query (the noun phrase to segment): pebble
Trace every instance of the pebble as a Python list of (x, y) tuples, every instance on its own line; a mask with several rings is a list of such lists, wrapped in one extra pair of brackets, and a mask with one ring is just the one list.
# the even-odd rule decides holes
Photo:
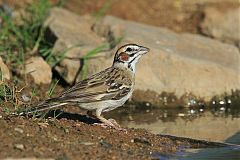
[(23, 144), (16, 144), (15, 143), (14, 148), (21, 150), (25, 150), (23, 149), (25, 148)]
[(22, 98), (24, 102), (29, 102), (30, 100), (30, 98), (24, 94), (23, 93)]
[(25, 132), (22, 130), (24, 129), (19, 128), (14, 128), (15, 131), (21, 133)]
[(164, 111), (163, 117), (166, 118), (167, 118), (168, 114), (165, 112)]
[(80, 127), (82, 125), (80, 123), (76, 123), (76, 127)]
[(101, 146), (103, 146), (105, 148), (112, 148), (112, 144), (109, 143), (103, 140), (99, 140), (101, 141), (99, 142)]
[(89, 142), (81, 142), (79, 143), (87, 146), (89, 145), (93, 145), (95, 143)]
[(133, 139), (134, 143), (139, 143), (152, 146), (152, 145), (147, 139), (143, 137), (144, 138), (140, 137), (142, 138), (135, 138)]
[(69, 129), (64, 129), (65, 134), (66, 133), (69, 133)]
[(133, 121), (133, 117), (130, 115), (129, 114), (128, 119), (131, 121)]
[(186, 115), (183, 113), (178, 113), (179, 118), (180, 117), (184, 117)]
[(46, 127), (50, 124), (46, 123), (39, 123), (37, 124), (41, 127), (48, 128)]

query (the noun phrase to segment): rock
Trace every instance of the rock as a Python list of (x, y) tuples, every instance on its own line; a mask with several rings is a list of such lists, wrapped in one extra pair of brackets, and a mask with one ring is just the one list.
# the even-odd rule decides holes
[(0, 68), (4, 79), (10, 80), (10, 72), (8, 68), (4, 62), (3, 61), (1, 57), (0, 58)]
[[(210, 100), (215, 95), (226, 93), (231, 93), (232, 90), (240, 89), (240, 67), (239, 63), (240, 59), (240, 55), (238, 50), (235, 46), (227, 44), (201, 36), (192, 34), (178, 34), (166, 29), (160, 28), (123, 20), (109, 16), (108, 16), (103, 19), (103, 21), (99, 27), (106, 26), (110, 29), (110, 32), (114, 32), (118, 28), (124, 28), (123, 36), (124, 38), (122, 44), (127, 43), (137, 43), (149, 47), (151, 51), (141, 59), (137, 67), (136, 80), (136, 89), (143, 90), (149, 90), (154, 91), (159, 94), (163, 92), (175, 93), (178, 98), (187, 93), (191, 93), (198, 97), (202, 97), (206, 100)], [(112, 64), (112, 59), (107, 61), (99, 60), (97, 72), (98, 71)]]
[(51, 83), (52, 78), (52, 74), (51, 67), (44, 61), (42, 57), (32, 57), (26, 61), (25, 70), (25, 74), (28, 74), (32, 76), (35, 83), (38, 84), (47, 84)]
[(15, 143), (14, 148), (21, 150), (22, 152), (25, 148), (23, 144), (16, 144)]
[(24, 94), (21, 96), (21, 97), (24, 103), (25, 102), (28, 102), (32, 99), (30, 97)]
[(157, 94), (160, 94), (165, 92), (173, 94), (178, 98), (184, 95), (192, 95), (202, 98), (207, 101), (216, 95), (221, 95), (225, 93), (231, 94), (232, 90), (240, 89), (239, 73), (240, 69), (239, 61), (240, 57), (238, 49), (233, 45), (227, 44), (208, 38), (199, 35), (189, 34), (178, 34), (166, 29), (137, 23), (116, 18), (109, 16), (104, 17), (102, 20), (95, 23), (93, 19), (85, 16), (80, 17), (66, 10), (55, 8), (52, 11), (48, 21), (46, 22), (52, 32), (57, 38), (54, 48), (55, 54), (77, 45), (82, 44), (79, 46), (71, 49), (66, 52), (66, 58), (55, 68), (68, 83), (72, 84), (78, 71), (81, 63), (73, 57), (83, 57), (86, 53), (100, 45), (109, 41), (123, 37), (123, 41), (109, 54), (107, 52), (100, 54), (98, 58), (89, 59), (86, 65), (88, 69), (88, 75), (96, 73), (112, 65), (113, 57), (115, 52), (120, 45), (127, 43), (137, 43), (148, 47), (152, 50), (141, 59), (137, 67), (136, 80), (136, 89), (143, 91), (149, 90)]
[(14, 132), (15, 131), (19, 133), (23, 133), (24, 132), (23, 129), (19, 128), (14, 128)]
[(92, 27), (94, 20), (89, 16), (83, 16), (81, 17), (75, 14), (63, 9), (55, 8), (51, 10), (50, 15), (45, 24), (48, 25), (51, 32), (57, 39), (54, 46), (53, 51), (54, 53), (59, 55), (64, 53), (66, 58), (55, 68), (57, 71), (67, 83), (71, 84), (74, 82), (76, 75), (78, 71), (81, 66), (80, 64), (80, 60), (85, 54), (99, 46), (105, 41), (94, 32), (92, 31)]
[(204, 19), (202, 23), (201, 24), (201, 31), (205, 34), (211, 37), (222, 40), (223, 41), (232, 43), (237, 44), (240, 48), (240, 16), (239, 18), (240, 12), (240, 7), (236, 8), (238, 9), (233, 9), (225, 11), (218, 10), (217, 8), (210, 7), (206, 7), (206, 9), (204, 11)]

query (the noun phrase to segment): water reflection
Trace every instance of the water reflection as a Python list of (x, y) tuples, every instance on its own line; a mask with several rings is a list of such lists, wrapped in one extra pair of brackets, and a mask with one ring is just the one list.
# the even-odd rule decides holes
[(189, 149), (180, 151), (175, 154), (169, 154), (155, 153), (152, 155), (155, 159), (174, 160), (215, 160), (227, 160), (225, 159), (234, 160), (239, 160), (240, 158), (240, 147), (238, 146), (230, 146), (228, 147), (211, 148), (197, 149)]
[(181, 107), (170, 108), (164, 107), (153, 107), (150, 105), (136, 105), (126, 106), (108, 114), (105, 116), (114, 117), (121, 125), (133, 128), (145, 128), (153, 133), (160, 134), (167, 134), (207, 140), (216, 141), (224, 141), (230, 137), (231, 137), (240, 131), (240, 127), (239, 106), (234, 106), (218, 104), (219, 105), (196, 107), (191, 107), (187, 108)]
[[(194, 106), (184, 107), (152, 107), (148, 102), (144, 105), (131, 105), (123, 107), (111, 112), (106, 114), (106, 117), (113, 117), (123, 126), (134, 128), (144, 128), (148, 130), (153, 133), (159, 134), (166, 134), (178, 136), (182, 137), (186, 137), (205, 140), (212, 141), (217, 141), (230, 143), (235, 144), (240, 144), (240, 107), (239, 103), (235, 104), (229, 101), (225, 101), (229, 103), (223, 103), (222, 101), (216, 102), (208, 106), (201, 105), (193, 107)], [(159, 153), (153, 153), (153, 159), (163, 159), (168, 160), (177, 159), (190, 160), (194, 159), (205, 160), (211, 160), (220, 159), (218, 160), (229, 159), (236, 160), (240, 159), (240, 145), (236, 146), (232, 146), (215, 148), (191, 149), (180, 149), (177, 153), (170, 155)]]

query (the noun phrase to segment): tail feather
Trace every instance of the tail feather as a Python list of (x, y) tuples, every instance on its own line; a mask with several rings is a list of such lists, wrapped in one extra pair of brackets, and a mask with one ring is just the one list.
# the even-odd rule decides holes
[(25, 110), (25, 111), (19, 113), (18, 115), (22, 115), (31, 114), (35, 112), (42, 111), (55, 108), (61, 106), (68, 104), (67, 102), (62, 102), (58, 100), (60, 99), (56, 98), (52, 98), (54, 99), (50, 99), (36, 105), (31, 107), (30, 108)]

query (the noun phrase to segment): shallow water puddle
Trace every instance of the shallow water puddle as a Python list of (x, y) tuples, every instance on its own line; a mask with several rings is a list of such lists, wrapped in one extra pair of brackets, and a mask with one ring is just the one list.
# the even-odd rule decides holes
[(208, 109), (198, 108), (178, 108), (180, 107), (172, 108), (153, 108), (145, 106), (130, 106), (121, 108), (111, 113), (107, 116), (113, 117), (123, 126), (131, 128), (144, 128), (155, 134), (162, 134), (173, 135), (179, 137), (184, 137), (203, 140), (208, 141), (212, 141), (235, 144), (236, 145), (221, 147), (216, 147), (197, 149), (192, 149), (181, 147), (177, 153), (172, 155), (168, 155), (160, 153), (153, 153), (153, 157), (158, 159), (182, 159), (186, 160), (195, 159), (203, 159), (207, 160), (222, 159), (231, 159), (235, 160), (240, 159), (240, 111), (240, 106), (234, 106), (231, 108), (226, 108), (222, 106)]
[(179, 150), (176, 154), (166, 155), (168, 154), (155, 153), (152, 155), (154, 159), (169, 160), (194, 160), (192, 159), (197, 160), (224, 160), (228, 159), (235, 160), (239, 160), (240, 158), (240, 146), (230, 146), (226, 147), (221, 147), (211, 148), (197, 149), (193, 149)]

